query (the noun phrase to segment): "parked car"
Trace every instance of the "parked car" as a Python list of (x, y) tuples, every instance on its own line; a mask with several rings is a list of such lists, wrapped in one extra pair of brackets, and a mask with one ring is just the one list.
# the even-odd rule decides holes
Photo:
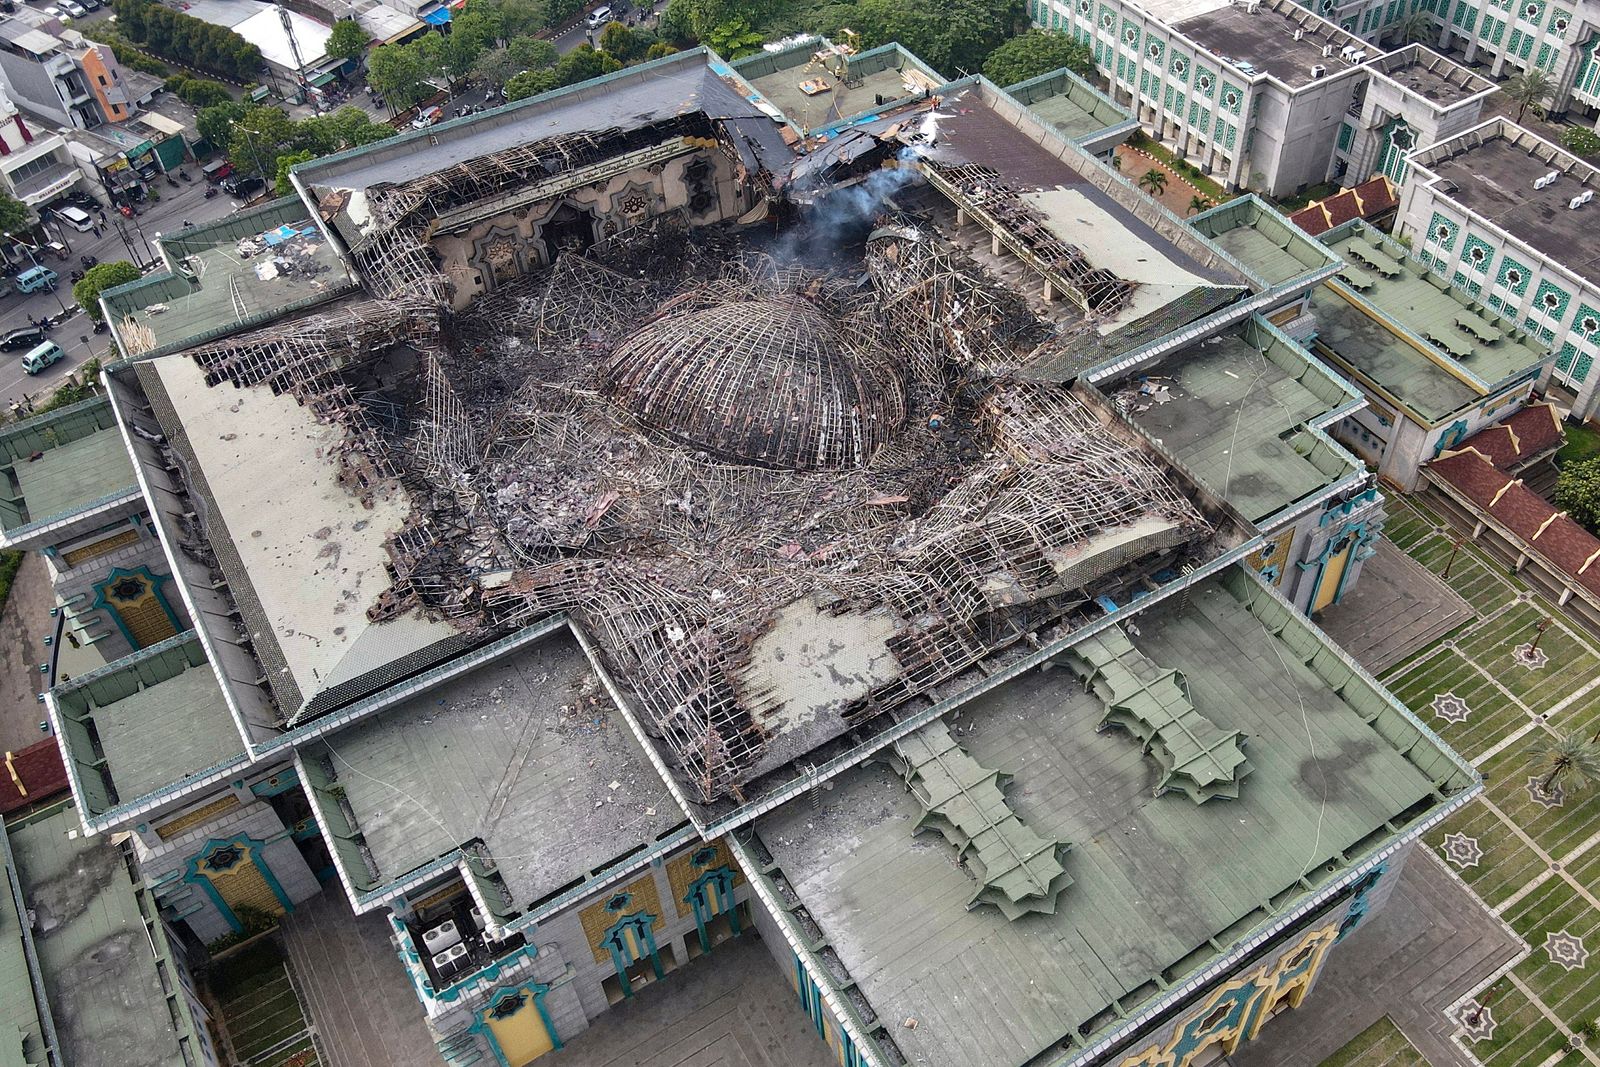
[(266, 184), (262, 177), (245, 175), (235, 175), (222, 181), (221, 186), (229, 195), (242, 199), (248, 199), (265, 188)]
[(82, 18), (87, 16), (87, 10), (74, 0), (60, 0), (59, 7), (68, 15), (74, 18)]
[(40, 327), (29, 326), (10, 331), (0, 339), (0, 351), (12, 352), (36, 347), (47, 339), (45, 333)]
[(34, 266), (18, 274), (16, 278), (16, 286), (18, 291), (22, 293), (30, 293), (45, 289), (53, 289), (58, 280), (58, 276), (55, 271), (43, 266)]
[(62, 222), (80, 232), (89, 232), (93, 230), (95, 225), (94, 220), (83, 210), (77, 207), (69, 205), (55, 208), (53, 212)]
[(424, 129), (439, 122), (444, 114), (441, 106), (433, 106), (421, 110), (411, 123), (412, 128), (418, 130)]
[(102, 6), (100, 0), (77, 0), (78, 4), (82, 7), (90, 11), (96, 10)]
[(220, 159), (209, 162), (202, 167), (202, 175), (206, 181), (214, 183), (220, 182), (232, 174), (233, 170), (231, 163), (225, 159)]
[(36, 374), (56, 362), (64, 358), (65, 354), (59, 345), (53, 342), (46, 341), (31, 349), (22, 359), (22, 367), (27, 374), (31, 376)]
[(589, 14), (586, 21), (587, 25), (590, 29), (598, 29), (613, 19), (613, 10), (611, 6), (602, 5)]
[(43, 13), (52, 18), (59, 19), (63, 17), (63, 11), (54, 6), (50, 6), (43, 9)]

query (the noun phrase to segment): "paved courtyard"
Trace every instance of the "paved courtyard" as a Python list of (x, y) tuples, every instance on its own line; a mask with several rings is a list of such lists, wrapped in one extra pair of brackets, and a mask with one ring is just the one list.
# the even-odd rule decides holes
[[(1540, 791), (1541, 770), (1530, 762), (1529, 746), (1540, 733), (1556, 736), (1579, 730), (1592, 738), (1600, 728), (1600, 653), (1592, 639), (1498, 564), (1467, 545), (1458, 552), (1447, 583), (1477, 611), (1477, 618), (1386, 672), (1383, 679), (1395, 693), (1481, 771), (1487, 783), (1484, 796), (1426, 835), (1424, 842), (1526, 944), (1522, 958), (1456, 1012), (1458, 1040), (1484, 1067), (1549, 1067), (1554, 1064), (1600, 1064), (1594, 1041), (1573, 1040), (1600, 1017), (1600, 832), (1600, 782), (1583, 789), (1560, 782), (1548, 795)], [(1449, 560), (1455, 540), (1438, 518), (1411, 501), (1391, 500), (1387, 535), (1419, 563), (1438, 575)]]

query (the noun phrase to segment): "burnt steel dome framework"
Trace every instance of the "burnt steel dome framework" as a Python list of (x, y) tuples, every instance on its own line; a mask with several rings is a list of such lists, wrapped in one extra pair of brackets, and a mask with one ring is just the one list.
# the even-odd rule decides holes
[(798, 293), (777, 294), (667, 313), (621, 342), (606, 364), (607, 387), (612, 398), (644, 424), (695, 447), (729, 459), (789, 469), (839, 469), (860, 466), (900, 429), (908, 412), (903, 370), (882, 356), (858, 349), (818, 306)]

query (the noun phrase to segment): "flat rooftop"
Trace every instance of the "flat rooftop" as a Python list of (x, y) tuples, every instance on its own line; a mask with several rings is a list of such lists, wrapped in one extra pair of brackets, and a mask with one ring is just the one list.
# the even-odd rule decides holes
[(164, 235), (159, 244), (170, 269), (103, 294), (113, 326), (130, 356), (168, 350), (272, 318), (289, 310), (331, 298), (356, 288), (334, 248), (324, 239), (298, 198), (290, 198), (204, 226)]
[(1495, 84), (1421, 44), (1412, 44), (1396, 52), (1368, 61), (1374, 71), (1433, 103), (1448, 107), (1495, 88)]
[[(1441, 178), (1440, 192), (1568, 270), (1590, 280), (1600, 279), (1600, 242), (1573, 239), (1576, 232), (1591, 232), (1600, 213), (1600, 200), (1571, 211), (1567, 203), (1584, 192), (1600, 190), (1600, 172), (1528, 133), (1521, 133), (1522, 144), (1499, 131), (1518, 129), (1503, 119), (1480, 138), (1471, 131), (1425, 151), (1418, 163)], [(1556, 181), (1542, 190), (1533, 189), (1533, 182), (1550, 170), (1563, 171)]]
[(8, 534), (54, 518), (61, 517), (114, 496), (137, 490), (136, 476), (120, 436), (108, 400), (96, 397), (8, 426), (0, 436), (0, 529)]
[(1428, 422), (1434, 422), (1476, 401), (1484, 393), (1445, 368), (1441, 358), (1425, 353), (1392, 331), (1342, 293), (1329, 286), (1319, 287), (1313, 294), (1310, 307), (1317, 321), (1316, 347), (1328, 349), (1349, 366)]
[[(215, 675), (196, 636), (192, 633), (144, 650), (103, 670), (57, 687), (53, 694), (64, 721), (63, 730), (81, 779), (97, 761), (86, 731), (92, 723), (105, 762), (102, 770), (123, 805), (244, 754), (243, 742)], [(92, 815), (101, 811), (90, 797)]]
[[(25, 922), (18, 910), (12, 884), (14, 873), (7, 864), (7, 869), (0, 873), (0, 1062), (11, 1067), (35, 1067), (46, 1063), (44, 1028), (32, 986), (32, 971), (23, 938)], [(0, 826), (0, 859), (4, 854), (4, 829)]]
[(760, 53), (732, 63), (733, 69), (798, 127), (807, 132), (838, 125), (881, 109), (884, 105), (915, 96), (944, 84), (947, 80), (921, 63), (917, 58), (893, 43), (849, 57), (822, 38), (776, 53)]
[[(1188, 39), (1222, 57), (1242, 75), (1249, 77), (1267, 73), (1293, 89), (1312, 82), (1312, 67), (1320, 65), (1327, 69), (1326, 77), (1336, 75), (1356, 65), (1341, 58), (1341, 50), (1347, 43), (1363, 49), (1371, 46), (1287, 0), (1263, 0), (1253, 11), (1243, 3), (1234, 4), (1221, 0), (1156, 0), (1147, 9)], [(1322, 55), (1323, 47), (1333, 45), (1329, 56)], [(1295, 30), (1305, 30), (1301, 38), (1295, 39)]]
[(1139, 614), (1134, 645), (1160, 667), (1180, 670), (1195, 708), (1223, 729), (1242, 731), (1252, 770), (1236, 799), (1196, 804), (1181, 793), (1153, 796), (1158, 767), (1123, 730), (1096, 731), (1106, 708), (1069, 669), (1031, 672), (962, 706), (957, 741), (979, 765), (1014, 775), (1007, 803), (1041, 838), (1072, 843), (1062, 862), (1071, 879), (1050, 914), (1032, 913), (1010, 921), (993, 907), (967, 908), (974, 882), (939, 835), (916, 833), (923, 810), (887, 765), (866, 764), (756, 822), (756, 833), (820, 933), (910, 1062), (955, 1067), (1006, 1067), (1074, 1048), (1077, 1030), (1118, 1004), (1125, 1013), (1156, 995), (1155, 981), (1177, 984), (1296, 903), (1301, 878), (1318, 881), (1372, 853), (1454, 793), (1473, 786), (1473, 777), (1375, 689), (1333, 664), (1342, 688), (1305, 665), (1311, 649), (1327, 641), (1236, 569)]
[(1307, 421), (1355, 397), (1338, 390), (1307, 355), (1278, 340), (1269, 341), (1270, 352), (1236, 331), (1205, 340), (1141, 371), (1115, 393), (1118, 407), (1135, 423), (1177, 456), (1205, 486), (1229, 501), (1250, 520), (1258, 522), (1354, 470), (1305, 429)]
[(24, 897), (34, 917), (34, 942), (64, 1060), (76, 1067), (184, 1067), (199, 1049), (186, 1053), (182, 1046), (192, 1043), (188, 1011), (166, 955), (166, 940), (152, 900), (134, 881), (121, 849), (106, 835), (84, 836), (76, 810), (68, 804), (48, 816), (6, 826)]
[[(1403, 326), (1446, 367), (1459, 366), (1491, 387), (1533, 367), (1548, 357), (1545, 349), (1489, 308), (1476, 302), (1469, 294), (1450, 285), (1446, 279), (1426, 270), (1414, 260), (1405, 259), (1398, 246), (1388, 245), (1390, 256), (1401, 264), (1401, 274), (1389, 278), (1374, 270), (1364, 270), (1373, 283), (1355, 297)], [(1446, 327), (1471, 341), (1471, 354), (1456, 359), (1427, 340), (1429, 333)], [(1375, 231), (1357, 229), (1329, 243), (1329, 247), (1349, 264), (1359, 260), (1347, 251), (1353, 241), (1376, 241)], [(1457, 324), (1457, 318), (1470, 315), (1502, 335), (1492, 343), (1485, 343), (1465, 334)], [(1429, 410), (1440, 411), (1438, 404), (1448, 399), (1441, 394), (1438, 402), (1428, 401)], [(1410, 403), (1406, 393), (1395, 394)], [(1424, 386), (1418, 397), (1428, 396)]]
[(1025, 105), (1040, 118), (1069, 139), (1078, 140), (1132, 121), (1132, 115), (1068, 70), (1064, 68), (1006, 88), (1006, 92)]
[(303, 750), (305, 760), (322, 759), (345, 796), (377, 868), (378, 883), (386, 883), (472, 840), (483, 841), (520, 910), (585, 872), (596, 869), (685, 821), (573, 634), (563, 627), (532, 645)]
[(1271, 286), (1280, 286), (1299, 278), (1306, 278), (1335, 264), (1337, 260), (1326, 248), (1252, 194), (1228, 201), (1190, 219), (1190, 224)]
[(384, 540), (399, 530), (412, 509), (406, 488), (391, 482), (367, 505), (341, 483), (333, 460), (346, 438), (345, 428), (322, 420), (287, 392), (275, 394), (268, 384), (239, 387), (227, 382), (207, 386), (204, 369), (188, 355), (168, 355), (137, 364), (139, 376), (169, 437), (190, 462), (192, 483), (206, 501), (212, 544), (225, 541), (232, 551), (218, 556), (259, 650), (272, 657), (266, 672), (284, 720), (292, 719), (316, 696), (397, 661), (416, 656), (456, 635), (454, 628), (411, 611), (381, 622), (369, 619), (368, 610), (391, 583)]

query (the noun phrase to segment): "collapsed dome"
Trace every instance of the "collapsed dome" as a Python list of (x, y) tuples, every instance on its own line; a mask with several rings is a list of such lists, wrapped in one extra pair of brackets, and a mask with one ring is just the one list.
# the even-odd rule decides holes
[(907, 406), (902, 370), (886, 356), (860, 351), (814, 303), (795, 295), (780, 295), (717, 304), (667, 315), (648, 324), (619, 344), (607, 361), (605, 377), (609, 396), (644, 424), (698, 448), (735, 460), (788, 469), (838, 469), (860, 466), (904, 424)]

